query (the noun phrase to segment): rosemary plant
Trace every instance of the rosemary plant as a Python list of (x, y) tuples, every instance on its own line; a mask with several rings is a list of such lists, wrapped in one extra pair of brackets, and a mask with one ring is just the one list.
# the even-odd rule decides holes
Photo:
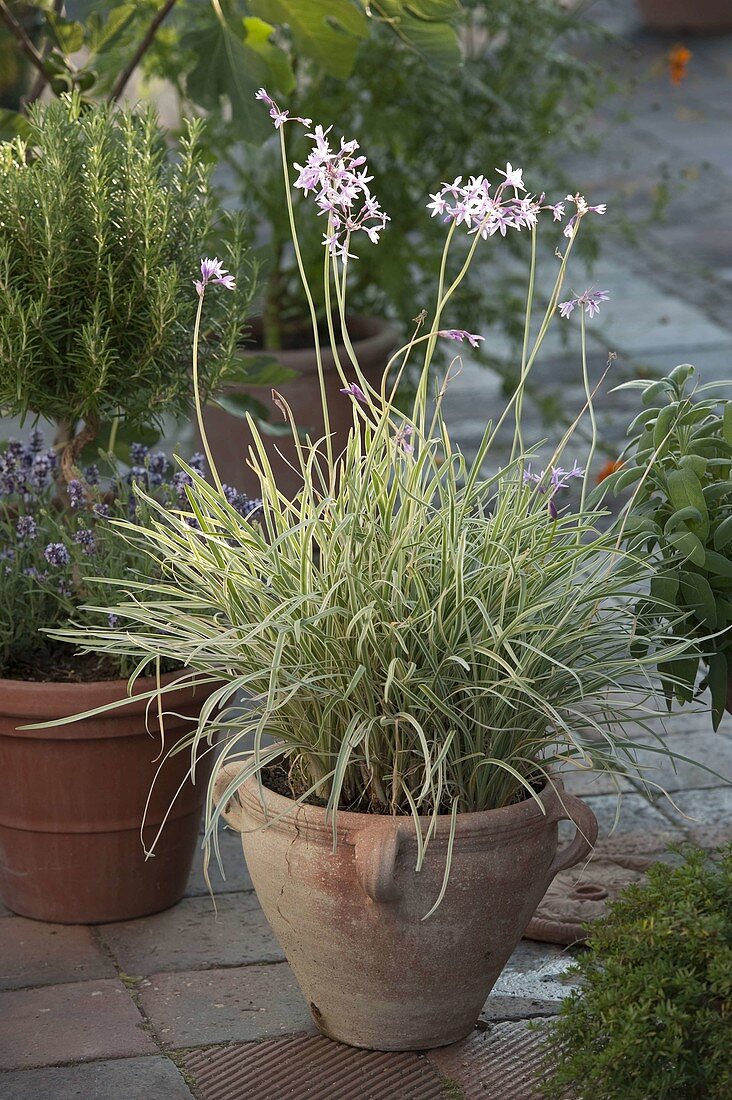
[[(548, 210), (564, 228), (555, 281), (544, 310), (534, 309), (534, 262), (529, 277), (526, 333), (518, 387), (497, 422), (488, 424), (476, 457), (470, 464), (452, 443), (440, 407), (449, 376), (431, 400), (430, 365), (438, 339), (480, 343), (478, 334), (444, 327), (454, 297), (479, 246), (496, 235), (527, 228), (533, 242), (547, 205), (525, 194), (522, 173), (508, 165), (495, 186), (482, 177), (447, 187), (433, 197), (432, 208), (449, 223), (433, 316), (418, 318), (412, 340), (392, 358), (379, 391), (370, 387), (346, 338), (342, 397), (353, 404), (353, 429), (342, 454), (334, 453), (327, 427), (324, 439), (300, 441), (296, 413), (277, 398), (296, 440), (303, 487), (293, 502), (279, 492), (256, 428), (249, 460), (261, 484), (262, 527), (241, 518), (222, 492), (189, 469), (188, 511), (170, 514), (145, 497), (152, 519), (143, 527), (118, 520), (119, 533), (149, 556), (158, 581), (110, 581), (119, 596), (93, 608), (119, 617), (123, 630), (72, 626), (54, 634), (83, 648), (137, 658), (137, 674), (156, 660), (175, 659), (214, 688), (194, 729), (168, 752), (217, 753), (217, 761), (241, 764), (220, 805), (247, 779), (278, 765), (287, 771), (295, 804), (320, 797), (337, 825), (338, 808), (413, 816), (422, 862), (439, 815), (486, 810), (535, 796), (559, 761), (613, 772), (636, 771), (637, 730), (655, 749), (650, 719), (658, 713), (651, 674), (660, 656), (675, 657), (687, 644), (660, 629), (640, 655), (634, 649), (634, 593), (649, 571), (645, 560), (597, 527), (603, 514), (586, 506), (588, 474), (575, 464), (567, 471), (560, 464), (572, 430), (559, 440), (545, 471), (533, 473), (521, 435), (523, 390), (559, 301), (567, 265), (583, 218), (605, 211), (577, 196)], [(368, 188), (369, 176), (355, 141), (332, 148), (327, 132), (316, 126), (311, 153), (295, 181), (326, 217), (325, 277), (346, 335), (346, 281), (359, 238), (376, 239), (388, 220)], [(285, 139), (288, 127), (311, 121), (291, 118), (262, 91), (280, 137), (293, 239), (299, 256)], [(499, 431), (509, 417), (516, 423), (513, 457), (499, 472), (481, 473)], [(421, 358), (420, 381), (408, 416), (393, 401), (400, 378), (416, 355)], [(561, 304), (563, 313), (593, 314), (606, 295), (589, 293)], [(225, 273), (203, 261), (196, 338), (207, 288)], [(468, 258), (453, 272), (453, 244), (470, 230)], [(579, 508), (571, 512), (562, 505), (561, 492), (572, 480), (579, 488)], [(218, 810), (208, 805), (208, 840), (214, 842)], [(326, 323), (333, 339), (337, 319), (329, 298)], [(241, 690), (250, 697), (245, 712), (233, 706)], [(314, 300), (304, 279), (307, 302), (315, 325)], [(584, 367), (587, 407), (593, 390)]]
[[(190, 331), (195, 311), (195, 295), (191, 293), (190, 272), (216, 214), (201, 156), (201, 123), (186, 125), (172, 161), (154, 113), (87, 107), (76, 94), (30, 110), (27, 138), (0, 144), (0, 412), (5, 415), (46, 419), (57, 422), (61, 467), (70, 479), (82, 448), (97, 436), (103, 423), (124, 422), (131, 432), (161, 425), (164, 414), (183, 415), (191, 409)], [(233, 365), (249, 305), (248, 280), (244, 280), (237, 299), (220, 300), (208, 317), (199, 370), (203, 398), (217, 388)], [(240, 226), (232, 222), (227, 248), (229, 266), (239, 273), (246, 258)]]

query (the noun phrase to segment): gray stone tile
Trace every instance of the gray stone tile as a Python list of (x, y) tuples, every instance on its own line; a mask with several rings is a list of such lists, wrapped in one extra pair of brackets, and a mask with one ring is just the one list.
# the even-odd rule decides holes
[(143, 1097), (147, 1100), (195, 1100), (177, 1068), (167, 1057), (124, 1058), (72, 1066), (35, 1069), (0, 1074), (0, 1095), (5, 1100), (138, 1100)]
[(144, 1009), (161, 1041), (170, 1048), (186, 1048), (225, 1042), (246, 1042), (305, 1032), (317, 1033), (310, 1013), (288, 965), (281, 963), (271, 965), (158, 974), (139, 984), (138, 991)]
[(0, 938), (0, 990), (74, 982), (89, 979), (116, 977), (115, 967), (98, 945), (89, 927), (48, 924), (11, 915), (3, 923)]
[(0, 993), (0, 1069), (23, 1069), (63, 1063), (156, 1054), (158, 1049), (145, 1031), (143, 1021), (123, 984), (113, 980), (100, 980)]
[(688, 818), (682, 819), (692, 841), (706, 848), (712, 848), (732, 841), (732, 787), (728, 786), (714, 789), (684, 790), (675, 793), (674, 798), (680, 810)]
[[(219, 846), (225, 878), (221, 874), (215, 855), (212, 853), (208, 869), (211, 887), (215, 896), (224, 893), (244, 891), (253, 889), (244, 858), (240, 835), (227, 827), (219, 830)], [(209, 888), (205, 880), (203, 866), (203, 852), (199, 850), (195, 856), (186, 892), (188, 896), (209, 896)]]
[(509, 996), (538, 1001), (562, 1001), (571, 989), (573, 983), (566, 980), (566, 974), (573, 964), (575, 958), (568, 950), (559, 946), (522, 940), (512, 955), (494, 987), (492, 995)]
[[(599, 827), (598, 844), (607, 855), (620, 854), (631, 855), (662, 852), (672, 843), (684, 840), (686, 835), (681, 817), (672, 823), (664, 813), (672, 808), (665, 800), (663, 813), (642, 794), (622, 793), (619, 801), (616, 795), (605, 795), (583, 798), (597, 816)], [(573, 833), (573, 827), (563, 821), (560, 825), (560, 836), (567, 840)]]
[(100, 926), (99, 934), (112, 952), (123, 971), (131, 975), (147, 975), (164, 971), (197, 969), (283, 961), (284, 955), (273, 935), (253, 891), (239, 894), (222, 894), (216, 900), (216, 911), (210, 897), (187, 898), (165, 912), (137, 920)]

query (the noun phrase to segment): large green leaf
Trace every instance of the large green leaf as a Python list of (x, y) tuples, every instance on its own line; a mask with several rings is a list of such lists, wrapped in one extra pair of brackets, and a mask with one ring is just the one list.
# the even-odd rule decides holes
[(698, 621), (703, 624), (711, 630), (716, 630), (717, 618), (716, 599), (707, 579), (699, 574), (693, 573), (682, 573), (680, 580), (682, 593), (687, 606), (692, 609)]
[(280, 363), (276, 357), (268, 355), (244, 355), (237, 359), (227, 372), (224, 380), (226, 385), (234, 383), (254, 386), (279, 385), (292, 380), (298, 376), (298, 372)]
[(461, 50), (456, 30), (450, 21), (460, 14), (460, 5), (449, 0), (382, 0), (376, 0), (369, 5), (371, 11), (387, 20), (394, 33), (408, 46), (423, 58), (427, 64), (439, 68), (454, 68), (461, 63)]
[(228, 99), (231, 105), (232, 123), (245, 140), (254, 143), (261, 143), (272, 134), (272, 124), (263, 105), (255, 100), (255, 92), (263, 85), (286, 93), (293, 87), (294, 79), (286, 54), (270, 41), (274, 28), (256, 17), (238, 20), (221, 13), (206, 26), (188, 34), (181, 43), (195, 53), (197, 60), (186, 80), (186, 91), (194, 101), (212, 110), (219, 109), (221, 99)]
[(712, 698), (712, 722), (714, 731), (718, 729), (725, 711), (728, 682), (728, 667), (725, 652), (718, 651), (710, 655), (708, 659), (709, 670), (707, 678), (707, 682)]
[(667, 476), (667, 483), (670, 500), (676, 510), (691, 507), (697, 509), (700, 514), (699, 520), (687, 520), (687, 527), (703, 541), (709, 536), (709, 520), (706, 502), (699, 479), (689, 468), (670, 470)]
[(299, 55), (311, 59), (329, 74), (340, 79), (346, 79), (352, 71), (359, 43), (368, 34), (368, 25), (364, 14), (349, 0), (250, 0), (250, 9), (254, 15), (270, 24), (286, 26), (291, 33), (295, 49)]

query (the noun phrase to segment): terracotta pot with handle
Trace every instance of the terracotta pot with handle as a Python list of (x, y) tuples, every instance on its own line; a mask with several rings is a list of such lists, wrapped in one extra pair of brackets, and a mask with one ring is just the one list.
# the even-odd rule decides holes
[[(37, 730), (20, 730), (19, 726), (70, 716), (126, 697), (128, 682), (121, 680), (86, 683), (49, 683), (0, 680), (0, 898), (9, 909), (26, 917), (60, 923), (92, 923), (130, 919), (166, 909), (182, 898), (198, 841), (199, 824), (210, 768), (204, 756), (194, 786), (186, 777), (190, 761), (187, 751), (168, 759), (154, 787), (146, 817), (145, 840), (149, 847), (174, 798), (173, 808), (151, 859), (145, 860), (140, 831), (148, 795), (158, 767), (161, 747), (156, 706), (141, 698), (105, 714), (66, 725)], [(211, 687), (182, 688), (163, 696), (166, 748), (190, 729)], [(134, 691), (138, 696), (155, 688), (155, 679), (140, 679)], [(170, 682), (177, 674), (168, 674), (163, 680)]]
[[(252, 440), (251, 433), (243, 420), (214, 406), (207, 406), (204, 421), (207, 435), (219, 475), (223, 481), (253, 496), (259, 496), (259, 482), (247, 462), (248, 450)], [(316, 356), (313, 347), (279, 351), (251, 351), (252, 356), (266, 354), (275, 356), (281, 364), (297, 372), (298, 378), (276, 387), (291, 407), (299, 428), (310, 433), (313, 439), (320, 438), (324, 430)], [(398, 332), (394, 325), (378, 318), (355, 316), (350, 320), (350, 334), (361, 369), (370, 383), (378, 390), (389, 358), (398, 345)], [(335, 452), (343, 447), (353, 420), (351, 399), (339, 393), (343, 383), (337, 370), (331, 348), (322, 348), (322, 356), (331, 429)], [(291, 498), (302, 486), (302, 480), (291, 467), (297, 462), (295, 444), (289, 436), (268, 436), (262, 435), (279, 489)], [(250, 395), (273, 409), (271, 420), (282, 424), (282, 415), (271, 404), (269, 390), (265, 387), (248, 388), (242, 386), (234, 388)], [(346, 350), (342, 345), (339, 349), (339, 358), (348, 376), (352, 376)], [(255, 321), (252, 325), (254, 336), (262, 329)]]
[[(555, 874), (588, 857), (598, 833), (594, 813), (556, 779), (538, 795), (542, 807), (532, 798), (502, 809), (458, 815), (449, 882), (442, 903), (428, 919), (423, 919), (439, 896), (447, 856), (449, 817), (441, 818), (420, 873), (415, 872), (417, 849), (412, 818), (338, 812), (337, 849), (334, 853), (332, 826), (323, 809), (309, 805), (294, 809), (290, 800), (265, 788), (263, 808), (255, 779), (244, 784), (224, 809), (225, 820), (240, 833), (248, 868), (265, 914), (286, 955), (318, 1026), (325, 1035), (353, 1046), (384, 1050), (420, 1050), (454, 1043), (470, 1033), (490, 992)], [(558, 852), (558, 821), (572, 820), (578, 831), (569, 846)], [(227, 764), (217, 776), (214, 800), (219, 800), (239, 768)]]

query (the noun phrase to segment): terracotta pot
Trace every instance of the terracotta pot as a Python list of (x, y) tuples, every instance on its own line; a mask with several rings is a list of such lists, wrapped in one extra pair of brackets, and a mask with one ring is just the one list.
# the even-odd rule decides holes
[(638, 6), (647, 29), (663, 31), (709, 33), (721, 33), (732, 29), (732, 0), (638, 0)]
[[(247, 463), (251, 434), (244, 420), (209, 405), (204, 418), (207, 434), (217, 468), (223, 482), (235, 486), (252, 496), (259, 496), (259, 482)], [(311, 433), (313, 439), (319, 438), (324, 431), (316, 357), (312, 347), (271, 352), (285, 366), (297, 371), (300, 377), (276, 388), (290, 404), (299, 427)], [(373, 386), (379, 388), (388, 359), (398, 345), (398, 332), (392, 324), (376, 318), (356, 316), (350, 320), (349, 330), (362, 371)], [(323, 348), (322, 355), (326, 378), (326, 391), (335, 451), (343, 446), (352, 423), (351, 399), (338, 392), (343, 385), (329, 346)], [(288, 496), (294, 496), (303, 483), (289, 465), (297, 462), (294, 444), (288, 436), (263, 436), (278, 487)], [(270, 419), (275, 423), (282, 423), (281, 413), (271, 404), (270, 390), (265, 387), (242, 387), (235, 388), (249, 394), (273, 410)], [(341, 347), (339, 357), (349, 378), (348, 359), (345, 349)], [(252, 350), (251, 356), (264, 354), (261, 350)], [(252, 327), (256, 337), (258, 329), (255, 322)]]
[[(148, 794), (159, 763), (160, 743), (156, 707), (146, 716), (147, 700), (136, 700), (114, 711), (75, 723), (39, 730), (18, 730), (17, 726), (69, 716), (123, 698), (127, 692), (126, 680), (85, 683), (46, 683), (0, 680), (0, 898), (9, 909), (28, 918), (64, 923), (92, 923), (130, 919), (166, 909), (182, 898), (197, 843), (200, 818), (209, 772), (203, 763), (195, 787), (188, 781), (177, 798), (156, 848), (156, 855), (146, 862), (139, 833)], [(169, 759), (154, 788), (146, 820), (145, 839), (149, 846), (189, 768), (188, 752)], [(164, 697), (165, 723), (166, 749), (189, 728), (211, 688), (183, 688)], [(135, 695), (154, 689), (154, 679), (137, 680)]]
[[(564, 792), (560, 781), (540, 792), (545, 814), (532, 798), (504, 809), (458, 815), (449, 884), (441, 905), (429, 919), (423, 920), (439, 894), (445, 867), (450, 818), (441, 818), (421, 872), (414, 872), (417, 850), (412, 818), (338, 812), (337, 851), (324, 809), (309, 805), (294, 810), (291, 800), (264, 789), (267, 819), (290, 809), (292, 813), (264, 827), (265, 815), (254, 779), (241, 787), (225, 809), (225, 820), (241, 834), (245, 858), (262, 908), (287, 957), (320, 1030), (329, 1037), (354, 1046), (385, 1050), (419, 1050), (454, 1043), (470, 1033), (492, 988), (555, 874), (587, 857), (597, 836), (597, 823), (591, 810), (577, 798)], [(578, 832), (567, 848), (557, 853), (557, 821), (574, 820)], [(215, 800), (241, 769), (227, 764), (217, 775)]]

